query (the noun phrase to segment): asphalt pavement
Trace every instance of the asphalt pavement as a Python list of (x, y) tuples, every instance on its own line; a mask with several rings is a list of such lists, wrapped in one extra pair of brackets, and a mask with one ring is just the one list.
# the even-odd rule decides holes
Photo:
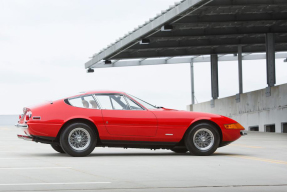
[(144, 191), (157, 192), (165, 191), (169, 192), (204, 191), (220, 191), (225, 192), (250, 191), (270, 192), (287, 191), (287, 134), (267, 133), (248, 132), (248, 136), (242, 137), (231, 145), (219, 148), (214, 155), (205, 157), (194, 156), (187, 154), (177, 154), (168, 150), (129, 149), (113, 148), (95, 148), (94, 152), (88, 157), (73, 157), (55, 152), (49, 145), (31, 142), (18, 139), (16, 135), (20, 130), (11, 126), (1, 126), (0, 131), (0, 191), (88, 191), (140, 192)]

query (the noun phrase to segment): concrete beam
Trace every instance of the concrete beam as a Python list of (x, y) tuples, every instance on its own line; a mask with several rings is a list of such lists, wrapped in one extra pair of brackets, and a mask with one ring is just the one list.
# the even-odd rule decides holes
[[(175, 64), (190, 63), (190, 60), (193, 59), (193, 63), (208, 62), (210, 62), (210, 57), (205, 55), (203, 56), (196, 56), (176, 57), (172, 57), (166, 58), (168, 57), (154, 58), (148, 58), (144, 59), (144, 58), (139, 59), (121, 60), (113, 60), (113, 64), (106, 64), (102, 61), (99, 62), (90, 67), (92, 68), (101, 68), (118, 67), (137, 66), (142, 65), (140, 66), (147, 65), (152, 65), (171, 64)], [(264, 53), (262, 54), (253, 54), (243, 55), (242, 60), (259, 60), (266, 59), (266, 54)], [(227, 56), (222, 56), (218, 58), (218, 61), (237, 61), (239, 57), (231, 55), (225, 55)], [(276, 59), (282, 58), (283, 59), (287, 58), (287, 53), (285, 52), (280, 52), (276, 53)]]
[(212, 95), (212, 99), (217, 99), (219, 97), (219, 93), (218, 78), (218, 55), (216, 54), (212, 54), (210, 58), (211, 58), (211, 87)]
[[(165, 11), (160, 15), (159, 15), (147, 22), (143, 25), (135, 29), (131, 32), (122, 38), (98, 53), (94, 55), (92, 59), (85, 64), (85, 68), (91, 68), (95, 64), (104, 59), (108, 59), (108, 57), (112, 58), (114, 56), (124, 50), (137, 43), (142, 38), (146, 38), (157, 32), (159, 32), (161, 28), (164, 24), (168, 23), (178, 15), (183, 15), (182, 17), (187, 15), (208, 3), (213, 0), (187, 0), (189, 1), (184, 1)], [(177, 20), (170, 22), (172, 23), (177, 21)]]

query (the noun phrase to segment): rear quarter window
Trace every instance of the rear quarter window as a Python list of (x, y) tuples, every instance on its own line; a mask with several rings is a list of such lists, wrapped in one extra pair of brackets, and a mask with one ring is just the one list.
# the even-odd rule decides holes
[(70, 104), (71, 105), (75, 107), (84, 108), (89, 108), (98, 109), (98, 106), (96, 102), (92, 96), (81, 96), (83, 97), (72, 98), (68, 100)]

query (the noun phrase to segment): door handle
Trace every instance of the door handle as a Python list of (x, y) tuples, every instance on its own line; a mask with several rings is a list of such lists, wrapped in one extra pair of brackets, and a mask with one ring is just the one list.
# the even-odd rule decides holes
[(108, 124), (108, 121), (106, 121), (106, 124)]

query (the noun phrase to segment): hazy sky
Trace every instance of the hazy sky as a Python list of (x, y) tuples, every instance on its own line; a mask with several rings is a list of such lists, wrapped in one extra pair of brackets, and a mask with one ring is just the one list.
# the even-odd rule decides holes
[[(155, 15), (176, 2), (176, 0), (39, 0), (0, 0), (0, 114), (20, 114), (23, 107), (40, 103), (47, 100), (53, 100), (76, 94), (81, 91), (90, 90), (118, 90), (128, 92), (156, 105), (179, 109), (186, 109), (186, 105), (190, 104), (190, 71), (189, 64), (167, 65), (96, 69), (94, 74), (87, 74), (84, 65), (92, 55)], [(243, 66), (244, 74), (244, 92), (250, 91), (266, 87), (266, 61), (260, 61), (244, 62)], [(238, 92), (237, 67), (237, 62), (219, 62), (219, 69), (220, 97), (234, 95)], [(201, 102), (211, 100), (210, 81), (210, 63), (195, 63), (195, 92), (197, 101)], [(283, 63), (283, 58), (276, 62), (277, 84), (286, 83), (287, 63)]]

